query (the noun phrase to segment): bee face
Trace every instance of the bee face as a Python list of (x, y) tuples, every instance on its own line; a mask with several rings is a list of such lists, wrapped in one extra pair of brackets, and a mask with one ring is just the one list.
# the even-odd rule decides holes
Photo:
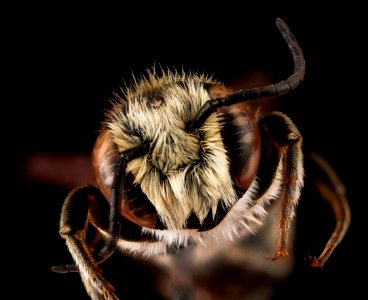
[[(110, 135), (111, 143), (116, 144), (116, 152), (122, 152), (128, 149), (144, 144), (148, 145), (147, 154), (132, 161), (128, 164), (127, 171), (134, 177), (131, 189), (139, 189), (134, 194), (146, 198), (154, 207), (161, 222), (169, 229), (179, 229), (186, 228), (188, 219), (192, 216), (198, 220), (199, 224), (203, 223), (206, 217), (214, 219), (220, 202), (223, 208), (229, 208), (237, 201), (230, 170), (230, 162), (223, 138), (224, 118), (221, 113), (211, 115), (201, 127), (191, 133), (187, 129), (187, 124), (193, 120), (200, 109), (211, 96), (209, 90), (205, 87), (218, 84), (205, 76), (191, 75), (179, 75), (168, 72), (159, 77), (151, 72), (148, 79), (144, 79), (126, 93), (124, 102), (114, 104), (114, 109), (109, 112), (106, 124)], [(110, 171), (103, 171), (111, 174), (113, 164)]]

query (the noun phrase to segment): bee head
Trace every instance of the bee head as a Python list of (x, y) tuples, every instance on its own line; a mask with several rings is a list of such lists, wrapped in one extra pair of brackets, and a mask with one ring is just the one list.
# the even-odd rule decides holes
[(131, 161), (127, 167), (127, 173), (131, 174), (134, 179), (130, 189), (136, 188), (141, 190), (143, 195), (151, 202), (162, 222), (169, 229), (179, 229), (186, 228), (188, 218), (194, 215), (201, 224), (209, 216), (214, 218), (220, 202), (223, 207), (229, 207), (236, 202), (236, 194), (233, 188), (229, 167), (229, 161), (221, 133), (222, 125), (221, 116), (215, 113), (208, 117), (202, 126), (193, 131), (188, 131), (187, 126), (195, 117), (200, 109), (210, 97), (208, 86), (219, 85), (210, 78), (194, 74), (184, 74), (172, 73), (168, 71), (159, 76), (154, 72), (148, 72), (147, 76), (130, 88), (126, 90), (123, 97), (119, 96), (112, 109), (108, 114), (107, 125), (111, 138), (119, 153), (131, 148), (144, 144), (149, 148), (145, 155)]

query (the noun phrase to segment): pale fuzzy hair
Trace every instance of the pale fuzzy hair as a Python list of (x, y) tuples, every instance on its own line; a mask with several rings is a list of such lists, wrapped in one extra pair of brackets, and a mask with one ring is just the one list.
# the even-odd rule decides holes
[[(186, 130), (187, 123), (193, 120), (199, 110), (210, 97), (209, 92), (204, 88), (204, 83), (216, 84), (211, 78), (201, 75), (162, 71), (162, 75), (158, 76), (154, 69), (139, 81), (135, 80), (134, 86), (126, 89), (123, 97), (119, 96), (108, 116), (107, 127), (110, 131), (112, 141), (116, 144), (119, 152), (127, 150), (146, 142), (150, 145), (149, 153), (130, 162), (127, 167), (127, 172), (131, 172), (135, 177), (135, 184), (139, 184), (142, 190), (154, 206), (163, 223), (171, 230), (185, 229), (188, 218), (193, 212), (202, 223), (211, 210), (213, 217), (220, 202), (224, 207), (229, 208), (233, 206), (238, 199), (232, 185), (228, 158), (221, 135), (221, 118), (215, 113), (208, 118), (200, 129), (188, 134)], [(149, 97), (159, 95), (163, 100), (163, 104), (158, 107), (152, 107), (149, 102)]]
[[(281, 161), (278, 165), (275, 175), (274, 180), (265, 193), (260, 198), (258, 192), (258, 181), (255, 177), (250, 187), (231, 209), (222, 221), (215, 227), (207, 231), (197, 231), (188, 229), (176, 230), (159, 230), (146, 228), (142, 227), (142, 232), (152, 236), (158, 241), (154, 242), (138, 242), (119, 239), (118, 246), (120, 250), (127, 253), (138, 254), (148, 257), (159, 254), (166, 254), (168, 249), (173, 248), (178, 248), (187, 246), (190, 242), (198, 243), (206, 247), (213, 245), (220, 247), (237, 238), (242, 238), (255, 233), (262, 225), (267, 214), (270, 202), (279, 200), (280, 194), (282, 187), (282, 165)], [(109, 233), (102, 232), (107, 238)], [(299, 184), (296, 188), (300, 188)]]
[[(260, 196), (258, 192), (257, 178), (254, 179), (250, 187), (246, 192), (234, 205), (222, 221), (215, 227), (207, 231), (198, 231), (186, 229), (178, 230), (162, 230), (142, 228), (142, 232), (150, 235), (156, 239), (156, 242), (127, 241), (119, 238), (118, 245), (120, 250), (127, 253), (138, 254), (148, 257), (159, 254), (166, 254), (168, 249), (184, 247), (192, 242), (199, 243), (204, 246), (209, 247), (214, 244), (218, 248), (227, 244), (228, 242), (238, 238), (246, 237), (250, 234), (255, 234), (263, 223), (268, 213), (270, 202), (275, 201), (280, 201), (277, 205), (282, 205), (281, 201), (283, 180), (283, 168), (281, 159), (275, 172), (274, 179), (266, 191)], [(298, 200), (303, 183), (303, 168), (302, 165), (298, 173), (297, 185), (295, 187), (296, 201)], [(102, 232), (107, 238), (110, 234)]]

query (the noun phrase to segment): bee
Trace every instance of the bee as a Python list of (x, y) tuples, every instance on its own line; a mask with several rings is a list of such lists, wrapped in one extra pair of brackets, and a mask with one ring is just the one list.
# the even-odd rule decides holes
[[(290, 50), (294, 64), (293, 73), (284, 81), (260, 87), (234, 91), (209, 76), (161, 69), (160, 76), (154, 67), (121, 94), (116, 93), (111, 109), (107, 111), (92, 153), (94, 169), (98, 187), (87, 185), (76, 188), (68, 194), (63, 205), (60, 220), (60, 232), (75, 263), (51, 267), (54, 272), (67, 272), (78, 271), (88, 294), (92, 299), (118, 299), (113, 286), (104, 278), (99, 264), (109, 258), (116, 250), (147, 257), (175, 252), (179, 249), (198, 244), (209, 245), (257, 233), (268, 216), (269, 207), (275, 202), (279, 204), (278, 241), (270, 261), (288, 256), (288, 242), (291, 226), (304, 182), (302, 136), (293, 121), (282, 112), (274, 111), (264, 114), (260, 109), (263, 100), (278, 97), (292, 91), (303, 81), (305, 70), (305, 60), (299, 44), (284, 21), (277, 19), (276, 24)], [(341, 213), (338, 218), (346, 225), (337, 228), (320, 257), (313, 259), (312, 266), (321, 267), (345, 234), (349, 215)], [(344, 213), (349, 209), (342, 204), (341, 196), (335, 201)]]

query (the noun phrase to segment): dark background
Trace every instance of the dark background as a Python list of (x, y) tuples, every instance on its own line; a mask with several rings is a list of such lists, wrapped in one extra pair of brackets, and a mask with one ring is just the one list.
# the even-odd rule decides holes
[[(295, 270), (290, 279), (280, 286), (274, 299), (297, 298), (331, 298), (363, 290), (358, 283), (357, 269), (364, 271), (365, 252), (362, 246), (365, 214), (363, 205), (366, 176), (366, 158), (363, 144), (365, 135), (364, 87), (361, 83), (366, 73), (363, 66), (362, 31), (363, 20), (358, 17), (359, 9), (315, 14), (302, 14), (303, 8), (294, 9), (300, 13), (285, 13), (281, 8), (270, 14), (255, 13), (241, 6), (224, 6), (212, 12), (179, 4), (174, 10), (158, 13), (150, 9), (124, 7), (106, 12), (97, 10), (51, 7), (35, 7), (18, 9), (7, 25), (9, 42), (4, 46), (10, 52), (4, 57), (9, 68), (5, 77), (12, 80), (3, 115), (11, 120), (5, 122), (5, 149), (10, 152), (3, 164), (12, 167), (5, 173), (10, 180), (5, 187), (10, 193), (9, 200), (10, 208), (4, 212), (10, 220), (5, 227), (11, 238), (6, 238), (6, 264), (10, 266), (8, 279), (19, 287), (11, 290), (17, 298), (28, 297), (62, 299), (73, 296), (87, 299), (77, 274), (54, 274), (48, 269), (51, 265), (64, 263), (69, 257), (64, 243), (57, 233), (60, 211), (67, 189), (32, 180), (23, 173), (25, 159), (36, 153), (73, 154), (90, 154), (104, 109), (108, 108), (111, 92), (123, 84), (123, 78), (129, 83), (132, 73), (139, 74), (156, 62), (164, 66), (213, 74), (219, 80), (229, 84), (238, 78), (247, 78), (257, 70), (264, 72), (276, 82), (286, 78), (292, 70), (291, 57), (274, 23), (276, 17), (280, 17), (288, 24), (304, 51), (307, 69), (304, 82), (298, 89), (279, 100), (280, 109), (291, 117), (303, 135), (305, 149), (319, 152), (331, 162), (345, 185), (352, 212), (352, 223), (346, 237), (333, 254), (323, 269), (312, 269), (303, 261), (307, 253), (318, 254), (333, 227), (330, 212), (317, 200), (303, 196), (298, 211), (297, 253)], [(129, 259), (121, 258), (127, 270), (133, 266)], [(306, 195), (314, 194), (306, 190)]]

